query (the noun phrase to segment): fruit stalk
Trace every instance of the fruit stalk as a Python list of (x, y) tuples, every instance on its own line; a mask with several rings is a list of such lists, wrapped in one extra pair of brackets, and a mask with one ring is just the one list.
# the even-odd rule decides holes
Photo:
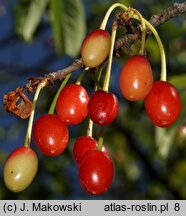
[(59, 95), (61, 91), (67, 83), (71, 76), (71, 73), (67, 75), (61, 84), (53, 100), (49, 109), (48, 114), (54, 114), (54, 112), (56, 105), (57, 100)]
[(164, 48), (161, 40), (158, 33), (154, 27), (146, 20), (144, 19), (145, 22), (147, 26), (152, 32), (154, 35), (156, 39), (160, 50), (161, 62), (161, 71), (160, 80), (162, 81), (166, 81), (166, 58)]
[[(160, 38), (156, 30), (151, 24), (151, 23), (146, 20), (146, 19), (142, 17), (144, 22), (145, 22), (146, 26), (151, 30), (154, 35), (156, 39), (160, 50), (161, 62), (161, 71), (160, 80), (165, 81), (166, 81), (166, 60), (164, 48)], [(107, 11), (103, 20), (99, 28), (104, 30), (108, 21), (109, 17), (111, 13), (115, 8), (119, 7), (125, 11), (129, 10), (129, 8), (124, 5), (120, 3), (116, 3), (112, 5), (111, 6)], [(139, 14), (136, 14), (132, 15), (132, 17), (138, 20), (141, 20), (141, 17), (139, 17)], [(142, 34), (142, 37), (144, 37), (144, 34)], [(143, 26), (143, 22), (141, 22), (142, 24)], [(144, 41), (144, 38), (143, 39)], [(143, 51), (143, 48), (142, 49)]]
[(101, 127), (100, 129), (100, 133), (98, 141), (98, 145), (97, 149), (101, 151), (102, 151), (103, 143), (104, 137), (103, 139), (104, 131), (104, 127)]
[(116, 22), (114, 22), (112, 26), (111, 41), (111, 46), (109, 54), (108, 63), (106, 70), (105, 77), (104, 81), (103, 88), (104, 91), (108, 91), (110, 78), (111, 73), (111, 69), (113, 56), (114, 47), (116, 35), (117, 27), (118, 27)]
[(31, 113), (29, 119), (27, 130), (25, 139), (24, 144), (24, 146), (29, 148), (30, 147), (31, 135), (32, 128), (34, 116), (36, 104), (38, 99), (39, 94), (41, 90), (41, 89), (45, 87), (47, 83), (47, 81), (45, 78), (38, 86), (35, 93), (33, 101)]
[[(155, 28), (154, 28), (150, 22), (149, 22), (144, 18), (143, 18), (146, 25), (150, 30), (153, 34), (156, 39), (157, 42), (160, 50), (161, 64), (161, 71), (160, 80), (162, 81), (166, 81), (166, 58), (164, 48), (162, 42), (158, 33)], [(135, 15), (132, 17), (139, 20), (139, 17)]]
[(89, 67), (86, 67), (80, 74), (76, 82), (76, 84), (80, 85), (86, 73), (89, 69)]
[[(142, 32), (141, 39), (141, 45), (139, 53), (139, 55), (142, 55), (142, 57), (145, 53), (145, 49), (146, 33), (146, 27), (145, 22), (142, 16), (136, 9), (132, 8), (130, 8), (129, 11), (129, 13), (130, 17), (134, 17), (134, 15), (138, 16), (138, 18), (141, 24), (142, 29), (141, 32)], [(131, 11), (132, 13), (131, 15), (130, 13)]]
[(86, 135), (92, 137), (93, 126), (93, 122), (90, 118), (89, 121), (87, 129)]
[(105, 30), (106, 26), (107, 23), (110, 16), (110, 15), (115, 8), (119, 7), (123, 9), (124, 11), (129, 10), (127, 9), (129, 8), (124, 5), (120, 3), (116, 3), (112, 5), (111, 5), (107, 11), (102, 22), (100, 26), (100, 30), (101, 29)]
[[(98, 70), (97, 73), (97, 74), (98, 75), (92, 74), (95, 75), (96, 81), (94, 87), (94, 93), (100, 86), (99, 81), (101, 77), (103, 69), (102, 65)], [(92, 120), (89, 118), (89, 121), (87, 129), (86, 135), (92, 137), (93, 131), (93, 124), (94, 124)]]

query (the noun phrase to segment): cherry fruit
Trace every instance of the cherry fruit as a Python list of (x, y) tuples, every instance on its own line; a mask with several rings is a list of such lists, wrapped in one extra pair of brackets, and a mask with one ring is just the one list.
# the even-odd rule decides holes
[(73, 125), (81, 123), (86, 117), (87, 115), (87, 107), (89, 99), (88, 93), (87, 92), (83, 86), (76, 84), (69, 84), (63, 88), (59, 95), (56, 106), (56, 111), (59, 118), (64, 124), (69, 125)]
[[(89, 136), (85, 135), (83, 136), (81, 136), (75, 141), (73, 149), (73, 155), (75, 160), (78, 165), (79, 165), (81, 159), (85, 153), (89, 150), (96, 150), (98, 146), (98, 144), (96, 140)], [(108, 155), (109, 155), (109, 153), (106, 147), (103, 144), (102, 151)]]
[(88, 113), (93, 122), (97, 123), (98, 125), (103, 126), (110, 124), (116, 117), (118, 112), (118, 101), (116, 96), (112, 93), (106, 92), (102, 90), (97, 90), (99, 91), (94, 92), (92, 96), (90, 98), (88, 105)]
[(35, 176), (38, 168), (38, 159), (36, 153), (31, 148), (25, 147), (19, 147), (12, 152), (7, 159), (5, 163), (4, 170), (4, 180), (6, 185), (8, 189), (14, 192), (18, 192), (22, 191), (28, 187), (31, 183)]
[(120, 87), (122, 95), (128, 100), (133, 101), (144, 99), (151, 89), (153, 84), (153, 78), (151, 66), (148, 60), (145, 56), (135, 55), (128, 60), (123, 67), (121, 71), (120, 78)]
[(100, 29), (99, 29), (90, 33), (85, 39), (82, 44), (81, 51), (81, 55), (83, 62), (84, 65), (91, 68), (94, 67), (96, 67), (103, 63), (107, 57), (108, 56), (111, 44), (111, 39), (110, 35), (107, 31)]
[(79, 170), (78, 175), (79, 173), (80, 182), (84, 190), (89, 193), (93, 195), (98, 195), (103, 193), (108, 189), (112, 182), (114, 174), (114, 166), (112, 160), (104, 152), (97, 150), (90, 150), (85, 153), (80, 162)]
[(52, 114), (45, 114), (36, 120), (36, 121), (33, 128), (33, 135), (34, 141), (37, 146), (43, 154), (50, 156), (56, 156), (62, 153), (65, 149), (68, 143), (69, 136), (67, 126), (61, 122), (57, 116)]
[(179, 116), (181, 109), (181, 100), (178, 92), (176, 88), (171, 84), (165, 81), (156, 81), (153, 85), (153, 86), (150, 92), (145, 99), (145, 106), (147, 114), (154, 124), (160, 127), (167, 127), (169, 126), (176, 121)]

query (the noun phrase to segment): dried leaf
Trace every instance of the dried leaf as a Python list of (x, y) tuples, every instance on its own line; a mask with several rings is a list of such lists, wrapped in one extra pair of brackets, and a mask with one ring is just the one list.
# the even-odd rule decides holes
[(18, 116), (23, 119), (24, 119), (28, 118), (31, 112), (32, 108), (32, 103), (29, 99), (24, 93), (24, 89), (23, 87), (19, 87), (14, 91), (12, 91), (5, 95), (4, 96), (3, 100), (4, 106), (6, 111)]

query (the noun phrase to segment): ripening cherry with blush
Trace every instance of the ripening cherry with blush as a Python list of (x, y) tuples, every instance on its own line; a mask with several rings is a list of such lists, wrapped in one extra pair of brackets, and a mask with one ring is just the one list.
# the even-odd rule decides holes
[(167, 127), (174, 123), (177, 119), (178, 118), (181, 111), (181, 100), (179, 94), (177, 90), (173, 85), (168, 82), (164, 81), (156, 81), (153, 85), (153, 86), (150, 92), (145, 99), (145, 105), (146, 111), (149, 117), (154, 124), (160, 127)]
[(84, 40), (82, 44), (81, 50), (81, 54), (82, 60), (84, 65), (91, 68), (94, 67), (96, 67), (100, 65), (104, 62), (108, 55), (110, 50), (111, 43), (111, 39), (110, 35), (107, 31), (100, 29), (99, 29), (90, 33)]
[[(76, 139), (76, 140), (73, 147), (73, 155), (75, 160), (78, 166), (79, 164), (81, 159), (85, 153), (89, 150), (96, 150), (98, 146), (98, 142), (96, 140), (89, 136), (85, 135), (83, 135)], [(109, 153), (106, 147), (103, 144), (102, 151), (108, 155), (109, 155)]]
[(128, 59), (128, 60), (124, 65), (121, 71), (120, 78), (120, 87), (122, 95), (128, 100), (133, 101), (140, 100), (144, 99), (151, 89), (153, 84), (153, 76), (151, 66), (148, 60), (145, 56), (135, 55)]
[(68, 143), (69, 135), (67, 126), (59, 120), (59, 119), (56, 115), (50, 114), (46, 114), (38, 118), (34, 124), (33, 130), (33, 134), (34, 142), (38, 148), (39, 148), (42, 153), (48, 156), (56, 156), (62, 153), (66, 148)]
[(23, 146), (16, 149), (9, 155), (5, 163), (4, 168), (4, 181), (7, 188), (13, 192), (20, 192), (24, 190), (30, 185), (34, 178), (37, 172), (38, 166), (38, 159), (36, 153), (31, 148), (25, 147)]
[(89, 99), (89, 98), (88, 94), (86, 90), (83, 86), (76, 84), (70, 84), (66, 86), (65, 86), (60, 93), (56, 104), (56, 111), (59, 118), (64, 124), (69, 125), (73, 125), (81, 123), (86, 117), (87, 115), (87, 107)]
[(85, 153), (80, 162), (78, 174), (79, 174), (80, 182), (83, 189), (88, 193), (92, 195), (98, 195), (104, 193), (110, 186), (112, 182), (114, 175), (114, 166), (112, 161), (108, 155), (103, 152), (99, 150), (90, 150)]
[(88, 105), (88, 113), (92, 121), (101, 126), (105, 126), (111, 123), (116, 117), (118, 113), (119, 106), (117, 97), (113, 93), (102, 91), (104, 90), (99, 90), (95, 92), (94, 92), (90, 98)]

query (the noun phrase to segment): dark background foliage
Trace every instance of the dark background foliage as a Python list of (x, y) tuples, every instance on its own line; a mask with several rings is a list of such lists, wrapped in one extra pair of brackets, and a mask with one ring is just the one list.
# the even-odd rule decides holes
[[(114, 58), (110, 88), (118, 97), (120, 102), (119, 115), (113, 124), (106, 127), (104, 143), (108, 148), (115, 165), (115, 176), (112, 186), (104, 195), (97, 197), (89, 196), (81, 189), (76, 168), (72, 156), (73, 143), (77, 137), (84, 134), (86, 130), (87, 120), (78, 126), (70, 127), (70, 139), (68, 148), (61, 156), (54, 158), (42, 156), (32, 142), (32, 147), (38, 152), (39, 160), (39, 171), (31, 186), (22, 193), (13, 193), (7, 190), (3, 181), (3, 165), (8, 154), (14, 149), (23, 144), (27, 125), (27, 120), (20, 119), (4, 111), (3, 105), (1, 102), (0, 118), (0, 199), (186, 199), (186, 109), (186, 77), (185, 73), (186, 63), (186, 18), (185, 14), (166, 22), (157, 28), (166, 49), (167, 61), (168, 80), (177, 87), (182, 98), (183, 106), (182, 112), (178, 121), (167, 129), (158, 128), (152, 125), (145, 113), (143, 101), (137, 102), (129, 102), (123, 99), (118, 86), (120, 70), (128, 56), (123, 55), (119, 58)], [(79, 55), (80, 46), (85, 34), (94, 29), (98, 28), (106, 10), (114, 1), (89, 0), (34, 1), (22, 0), (18, 1), (0, 0), (0, 95), (3, 99), (3, 95), (19, 86), (24, 85), (29, 77), (42, 76), (46, 73), (60, 69), (71, 64)], [(138, 9), (148, 20), (153, 14), (157, 14), (175, 2), (171, 0), (161, 1), (154, 0), (144, 1), (123, 0), (119, 1)], [(60, 83), (56, 82), (53, 88), (47, 88), (43, 90), (38, 102), (36, 112), (36, 118), (47, 112)], [(157, 45), (152, 35), (147, 41), (147, 54), (152, 65), (155, 80), (160, 78), (160, 57)], [(91, 92), (93, 84), (89, 76), (83, 80), (83, 85)], [(75, 73), (70, 81), (75, 81), (77, 74)], [(97, 136), (97, 127), (93, 135)], [(138, 52), (134, 46), (134, 53)], [(54, 41), (57, 43), (55, 48)]]

